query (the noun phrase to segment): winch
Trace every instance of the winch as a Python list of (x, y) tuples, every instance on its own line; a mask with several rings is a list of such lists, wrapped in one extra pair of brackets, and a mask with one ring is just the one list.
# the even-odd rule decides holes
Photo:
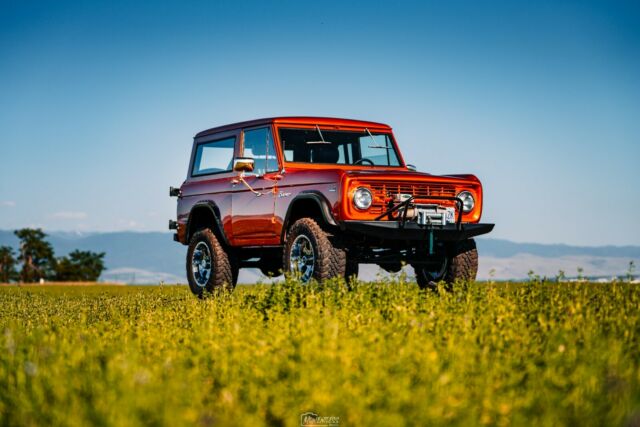
[[(455, 209), (452, 207), (444, 207), (437, 204), (410, 204), (405, 207), (398, 209), (398, 217), (406, 218), (406, 220), (414, 220), (420, 225), (439, 225), (454, 224), (456, 221)], [(409, 194), (395, 194), (393, 200), (396, 203), (401, 203), (409, 201), (413, 196)]]

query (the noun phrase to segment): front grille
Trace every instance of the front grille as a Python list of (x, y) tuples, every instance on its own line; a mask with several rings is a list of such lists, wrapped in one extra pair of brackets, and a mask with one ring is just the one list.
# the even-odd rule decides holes
[(452, 185), (417, 183), (395, 182), (375, 182), (371, 183), (367, 183), (373, 191), (374, 199), (370, 212), (378, 214), (382, 213), (387, 209), (385, 201), (397, 194), (411, 194), (418, 202), (421, 199), (428, 199), (429, 196), (441, 196), (456, 197), (456, 188)]

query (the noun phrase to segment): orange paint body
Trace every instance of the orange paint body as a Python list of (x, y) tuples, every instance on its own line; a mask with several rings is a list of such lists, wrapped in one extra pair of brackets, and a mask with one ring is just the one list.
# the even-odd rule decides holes
[[(462, 216), (462, 223), (479, 223), (482, 212), (482, 185), (474, 175), (435, 176), (410, 170), (405, 164), (390, 127), (380, 123), (332, 118), (298, 117), (280, 117), (233, 124), (200, 132), (194, 139), (194, 152), (197, 145), (207, 141), (235, 137), (235, 157), (243, 156), (244, 130), (268, 127), (273, 137), (278, 165), (276, 172), (265, 173), (261, 176), (245, 175), (246, 182), (255, 192), (251, 190), (238, 179), (239, 172), (227, 171), (201, 176), (192, 176), (194, 153), (192, 156), (188, 177), (181, 187), (177, 210), (177, 241), (186, 245), (193, 230), (192, 220), (194, 208), (206, 206), (213, 211), (227, 246), (238, 248), (282, 245), (291, 212), (292, 203), (310, 195), (321, 199), (328, 211), (327, 219), (332, 226), (339, 227), (346, 221), (372, 221), (387, 210), (395, 194), (411, 194), (416, 203), (433, 203), (429, 196), (443, 196), (456, 197), (462, 190), (471, 192), (475, 200), (474, 208)], [(318, 129), (323, 132), (340, 131), (354, 131), (388, 135), (397, 153), (399, 166), (383, 166), (286, 162), (280, 137), (280, 129)], [(356, 208), (353, 202), (354, 191), (359, 187), (369, 188), (374, 198), (370, 208), (363, 210)], [(456, 202), (452, 200), (437, 200), (439, 206), (456, 208)], [(394, 218), (383, 217), (379, 221), (388, 221)]]

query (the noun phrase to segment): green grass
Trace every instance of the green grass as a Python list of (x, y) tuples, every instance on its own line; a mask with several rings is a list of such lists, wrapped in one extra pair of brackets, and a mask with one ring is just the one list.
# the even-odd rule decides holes
[(340, 418), (340, 426), (467, 425), (621, 425), (640, 421), (640, 288), (626, 283), (583, 283), (467, 284), (450, 293), (420, 292), (414, 284), (397, 281), (359, 285), (351, 292), (339, 284), (302, 287), (291, 281), (279, 285), (240, 287), (232, 294), (202, 301), (193, 298), (186, 287), (0, 287), (0, 425), (205, 425), (300, 425), (300, 414), (306, 411)]

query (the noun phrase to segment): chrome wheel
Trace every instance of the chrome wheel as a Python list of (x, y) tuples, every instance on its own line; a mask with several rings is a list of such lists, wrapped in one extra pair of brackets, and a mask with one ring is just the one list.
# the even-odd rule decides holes
[(301, 234), (295, 238), (291, 246), (289, 258), (290, 270), (299, 272), (301, 281), (305, 283), (309, 281), (313, 275), (315, 263), (315, 253), (310, 239), (306, 236)]
[(198, 287), (205, 287), (209, 281), (212, 269), (212, 262), (211, 253), (206, 243), (201, 241), (195, 247), (191, 260), (191, 267), (194, 279)]

